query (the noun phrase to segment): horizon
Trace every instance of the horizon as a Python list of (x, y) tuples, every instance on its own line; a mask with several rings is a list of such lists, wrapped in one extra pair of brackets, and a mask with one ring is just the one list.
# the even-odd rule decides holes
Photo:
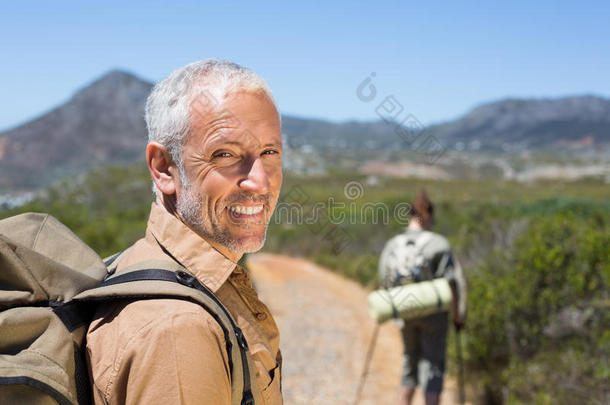
[(0, 86), (7, 101), (0, 112), (0, 128), (5, 132), (67, 101), (82, 86), (116, 66), (154, 83), (185, 63), (204, 58), (228, 59), (253, 69), (268, 82), (284, 114), (333, 122), (370, 121), (376, 118), (374, 106), (357, 99), (355, 92), (359, 84), (373, 72), (380, 96), (392, 95), (424, 125), (446, 122), (461, 116), (478, 105), (508, 98), (526, 99), (589, 95), (610, 98), (610, 82), (606, 80), (610, 65), (610, 24), (610, 4), (597, 0), (583, 5), (552, 2), (497, 4), (478, 4), (471, 2), (443, 5), (384, 1), (373, 4), (365, 2), (339, 2), (326, 5), (269, 3), (264, 6), (234, 3), (210, 4), (188, 1), (170, 5), (163, 1), (123, 3), (113, 0), (102, 5), (81, 3), (71, 0), (58, 3), (39, 2), (6, 4), (0, 17), (0, 41), (5, 57), (0, 68)]

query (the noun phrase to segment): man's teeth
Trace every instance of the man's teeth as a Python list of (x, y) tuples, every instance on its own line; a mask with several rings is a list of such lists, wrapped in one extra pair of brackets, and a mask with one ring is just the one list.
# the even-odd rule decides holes
[(238, 205), (234, 205), (229, 208), (232, 212), (234, 212), (240, 214), (252, 215), (260, 213), (263, 209), (263, 205), (254, 206), (247, 206), (249, 207)]

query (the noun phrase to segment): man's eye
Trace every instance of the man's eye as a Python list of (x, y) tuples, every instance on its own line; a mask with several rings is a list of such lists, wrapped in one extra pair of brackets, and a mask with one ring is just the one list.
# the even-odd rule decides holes
[(276, 154), (280, 153), (276, 150), (267, 150), (262, 153), (264, 155), (270, 155)]
[(232, 155), (228, 152), (218, 152), (212, 155), (214, 156), (212, 157), (216, 158), (220, 157), (221, 158), (231, 157)]

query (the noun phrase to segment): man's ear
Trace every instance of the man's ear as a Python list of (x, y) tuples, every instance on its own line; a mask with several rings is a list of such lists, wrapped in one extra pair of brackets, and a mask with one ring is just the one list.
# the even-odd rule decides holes
[(147, 145), (146, 152), (146, 158), (149, 170), (153, 181), (160, 192), (165, 195), (174, 195), (178, 186), (179, 178), (177, 170), (169, 152), (160, 144), (156, 142), (151, 142)]

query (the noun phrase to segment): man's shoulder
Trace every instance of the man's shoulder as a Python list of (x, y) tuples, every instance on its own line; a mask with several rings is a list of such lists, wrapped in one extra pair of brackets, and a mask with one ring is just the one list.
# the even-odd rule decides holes
[(115, 337), (115, 341), (118, 346), (125, 344), (137, 335), (146, 334), (150, 337), (172, 330), (178, 333), (190, 330), (207, 331), (212, 334), (223, 336), (222, 329), (211, 314), (200, 305), (186, 300), (170, 298), (161, 298), (157, 299), (144, 299), (120, 303), (114, 303), (98, 308), (94, 321), (90, 324), (88, 332), (88, 342), (96, 341), (96, 336), (106, 335)]
[(149, 234), (147, 236), (140, 239), (128, 248), (124, 250), (122, 255), (118, 257), (117, 272), (119, 272), (124, 268), (139, 263), (152, 260), (173, 260)]
[[(130, 382), (136, 387), (146, 385), (141, 380), (147, 377), (155, 377), (159, 369), (168, 374), (183, 372), (188, 373), (202, 364), (213, 362), (216, 366), (215, 370), (224, 370), (228, 361), (225, 338), (221, 327), (207, 311), (199, 305), (189, 301), (165, 298), (140, 300), (123, 303), (113, 303), (100, 308), (89, 328), (86, 339), (87, 359), (96, 395), (103, 397), (105, 402), (114, 397), (121, 398), (128, 394), (124, 391), (128, 380), (132, 381), (131, 375), (140, 382)], [(161, 383), (159, 390), (172, 390), (177, 387), (163, 387)], [(199, 355), (197, 362), (188, 360)], [(191, 352), (193, 347), (198, 347), (196, 353)], [(226, 379), (225, 374), (221, 371), (219, 375)], [(177, 364), (184, 368), (179, 370)]]
[[(202, 305), (186, 299), (154, 297), (143, 299), (136, 299), (103, 304), (97, 308), (95, 318), (89, 327), (87, 334), (89, 341), (98, 335), (109, 335), (121, 337), (116, 343), (120, 343), (145, 330), (152, 336), (157, 333), (162, 333), (168, 329), (185, 328), (192, 326), (200, 326), (211, 333), (222, 335), (222, 328), (211, 314)], [(161, 246), (147, 230), (146, 236), (138, 240), (118, 257), (116, 265), (116, 274), (118, 275), (132, 267), (151, 261), (160, 262), (166, 261), (175, 262), (171, 255)], [(198, 327), (190, 330), (203, 330)], [(156, 292), (151, 291), (151, 296)]]

